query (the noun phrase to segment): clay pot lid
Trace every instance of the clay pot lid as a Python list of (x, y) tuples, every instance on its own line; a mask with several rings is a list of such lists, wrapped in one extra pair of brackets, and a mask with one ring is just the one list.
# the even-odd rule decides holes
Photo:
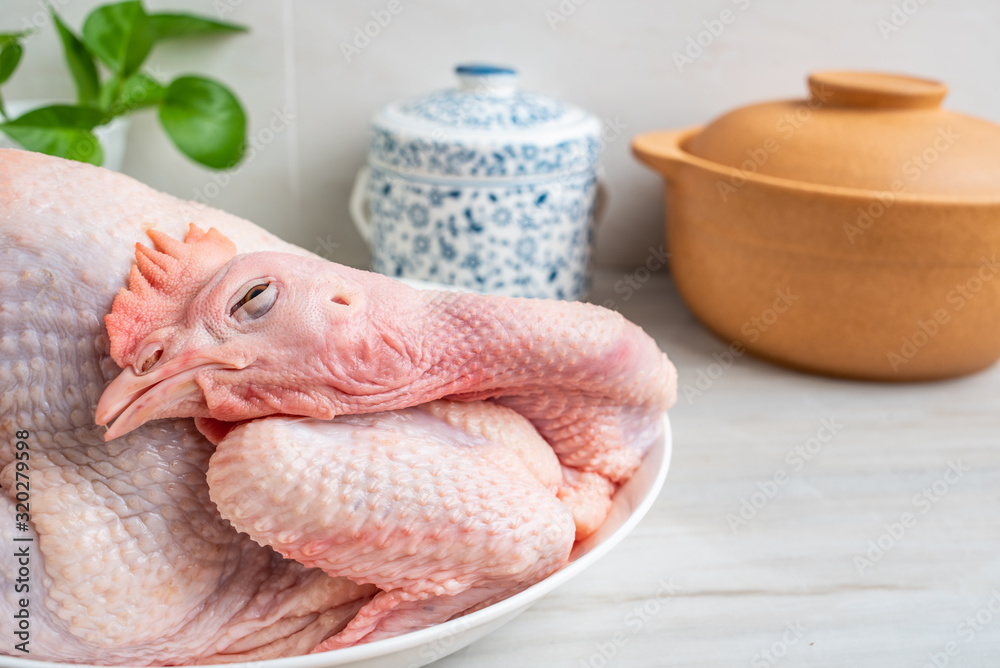
[(728, 112), (685, 140), (681, 148), (693, 156), (740, 170), (746, 177), (754, 173), (813, 184), (923, 195), (993, 197), (1000, 195), (1000, 125), (939, 108), (948, 90), (944, 84), (932, 80), (885, 73), (822, 70), (808, 77), (810, 98), (752, 105)]

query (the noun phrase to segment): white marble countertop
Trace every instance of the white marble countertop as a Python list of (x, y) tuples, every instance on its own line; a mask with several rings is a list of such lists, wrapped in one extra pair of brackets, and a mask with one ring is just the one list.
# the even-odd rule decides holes
[(598, 304), (612, 298), (625, 316), (645, 327), (678, 366), (682, 391), (704, 372), (703, 393), (683, 392), (670, 413), (674, 432), (674, 457), (664, 491), (640, 527), (602, 561), (498, 631), (434, 665), (438, 668), (565, 666), (572, 668), (688, 666), (1000, 666), (1000, 367), (955, 381), (908, 385), (851, 382), (804, 375), (743, 355), (724, 370), (717, 358), (728, 346), (702, 328), (682, 305), (668, 276), (654, 276), (628, 299), (613, 289), (621, 274), (600, 273), (590, 298)]

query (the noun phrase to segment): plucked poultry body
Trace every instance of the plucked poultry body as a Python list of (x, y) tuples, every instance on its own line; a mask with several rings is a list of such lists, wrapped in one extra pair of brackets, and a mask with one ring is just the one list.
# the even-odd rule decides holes
[[(306, 652), (344, 625), (374, 590), (285, 559), (230, 527), (211, 502), (205, 477), (213, 447), (187, 419), (151, 423), (108, 444), (103, 440), (105, 429), (94, 425), (94, 411), (105, 385), (121, 371), (109, 356), (104, 319), (134, 260), (134, 245), (150, 226), (182, 237), (190, 222), (199, 221), (223, 231), (244, 250), (274, 249), (305, 254), (257, 227), (221, 212), (171, 198), (115, 173), (28, 152), (0, 150), (0, 461), (4, 494), (0, 495), (0, 571), (5, 585), (0, 618), (11, 621), (24, 594), (14, 591), (18, 569), (13, 538), (31, 537), (29, 658), (105, 664), (168, 663), (248, 659)], [(14, 494), (15, 432), (27, 429), (30, 452), (30, 530), (16, 529)], [(0, 651), (16, 654), (13, 623), (0, 623)]]
[[(0, 352), (2, 501), (0, 539), (33, 538), (31, 657), (99, 663), (190, 663), (292, 655), (395, 635), (489, 604), (546, 576), (565, 562), (575, 537), (587, 534), (603, 521), (613, 490), (637, 468), (674, 393), (673, 367), (639, 329), (597, 307), (415, 291), (391, 280), (324, 262), (237, 218), (152, 191), (119, 174), (33, 154), (0, 152)], [(13, 494), (15, 432), (31, 433), (31, 528), (17, 530)], [(0, 616), (12, 617), (17, 563), (8, 553), (0, 562), (7, 586)], [(140, 249), (127, 286), (108, 321), (109, 340), (102, 321), (149, 229), (156, 249)], [(120, 415), (108, 434), (94, 424), (95, 409), (100, 423)]]

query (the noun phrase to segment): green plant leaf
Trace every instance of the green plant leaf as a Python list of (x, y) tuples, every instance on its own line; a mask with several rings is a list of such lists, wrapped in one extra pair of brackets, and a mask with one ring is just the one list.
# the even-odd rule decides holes
[[(23, 51), (18, 39), (30, 33), (23, 31), (19, 33), (0, 33), (0, 84), (2, 84), (12, 75), (20, 61)], [(2, 96), (0, 96), (0, 114), (5, 120), (7, 117)]]
[[(151, 76), (143, 72), (138, 72), (124, 82), (117, 100), (110, 101), (102, 108), (108, 108), (111, 114), (115, 116), (126, 114), (132, 111), (161, 104), (165, 96), (167, 89)], [(102, 97), (111, 94), (102, 92)]]
[(108, 78), (101, 84), (98, 96), (98, 104), (99, 108), (110, 111), (111, 106), (114, 104), (116, 95), (120, 92), (120, 84), (118, 78), (114, 76)]
[(5, 125), (48, 127), (59, 127), (90, 130), (105, 122), (105, 116), (100, 110), (87, 106), (61, 105), (52, 105), (32, 110), (15, 119), (4, 124)]
[(103, 149), (91, 130), (104, 120), (104, 114), (97, 109), (83, 106), (54, 105), (30, 111), (16, 119), (0, 124), (0, 130), (26, 149), (97, 165), (103, 163)]
[(80, 40), (64, 23), (61, 18), (55, 11), (50, 9), (51, 14), (60, 36), (63, 45), (65, 59), (76, 85), (78, 103), (82, 105), (91, 105), (96, 102), (99, 92), (99, 79), (95, 63), (91, 54)]
[(240, 33), (248, 30), (245, 26), (184, 13), (160, 13), (149, 15), (157, 41), (176, 38), (211, 34)]
[(236, 96), (220, 83), (206, 78), (186, 76), (174, 80), (168, 87), (159, 110), (160, 120), (165, 130), (178, 149), (193, 160), (210, 168), (221, 169), (233, 167), (242, 159), (246, 141), (246, 116)]
[(0, 84), (6, 82), (13, 73), (17, 66), (21, 58), (23, 50), (21, 46), (16, 42), (11, 42), (0, 49)]
[(31, 30), (24, 30), (24, 31), (5, 33), (0, 33), (0, 49), (11, 43), (17, 43), (23, 38), (28, 36), (34, 32)]
[(139, 0), (130, 0), (120, 3), (105, 5), (94, 9), (86, 18), (83, 28), (83, 40), (88, 49), (123, 79), (128, 78), (139, 69), (152, 48), (155, 37), (152, 25)]

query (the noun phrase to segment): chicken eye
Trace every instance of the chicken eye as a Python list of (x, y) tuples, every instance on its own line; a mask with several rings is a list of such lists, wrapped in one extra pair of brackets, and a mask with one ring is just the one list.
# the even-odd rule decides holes
[(137, 358), (133, 368), (137, 375), (143, 375), (152, 369), (161, 358), (163, 351), (163, 345), (159, 343), (151, 343), (144, 348)]
[(259, 283), (250, 287), (245, 293), (230, 309), (230, 316), (235, 316), (241, 319), (245, 318), (254, 319), (261, 317), (272, 307), (276, 299), (277, 291), (271, 283)]

